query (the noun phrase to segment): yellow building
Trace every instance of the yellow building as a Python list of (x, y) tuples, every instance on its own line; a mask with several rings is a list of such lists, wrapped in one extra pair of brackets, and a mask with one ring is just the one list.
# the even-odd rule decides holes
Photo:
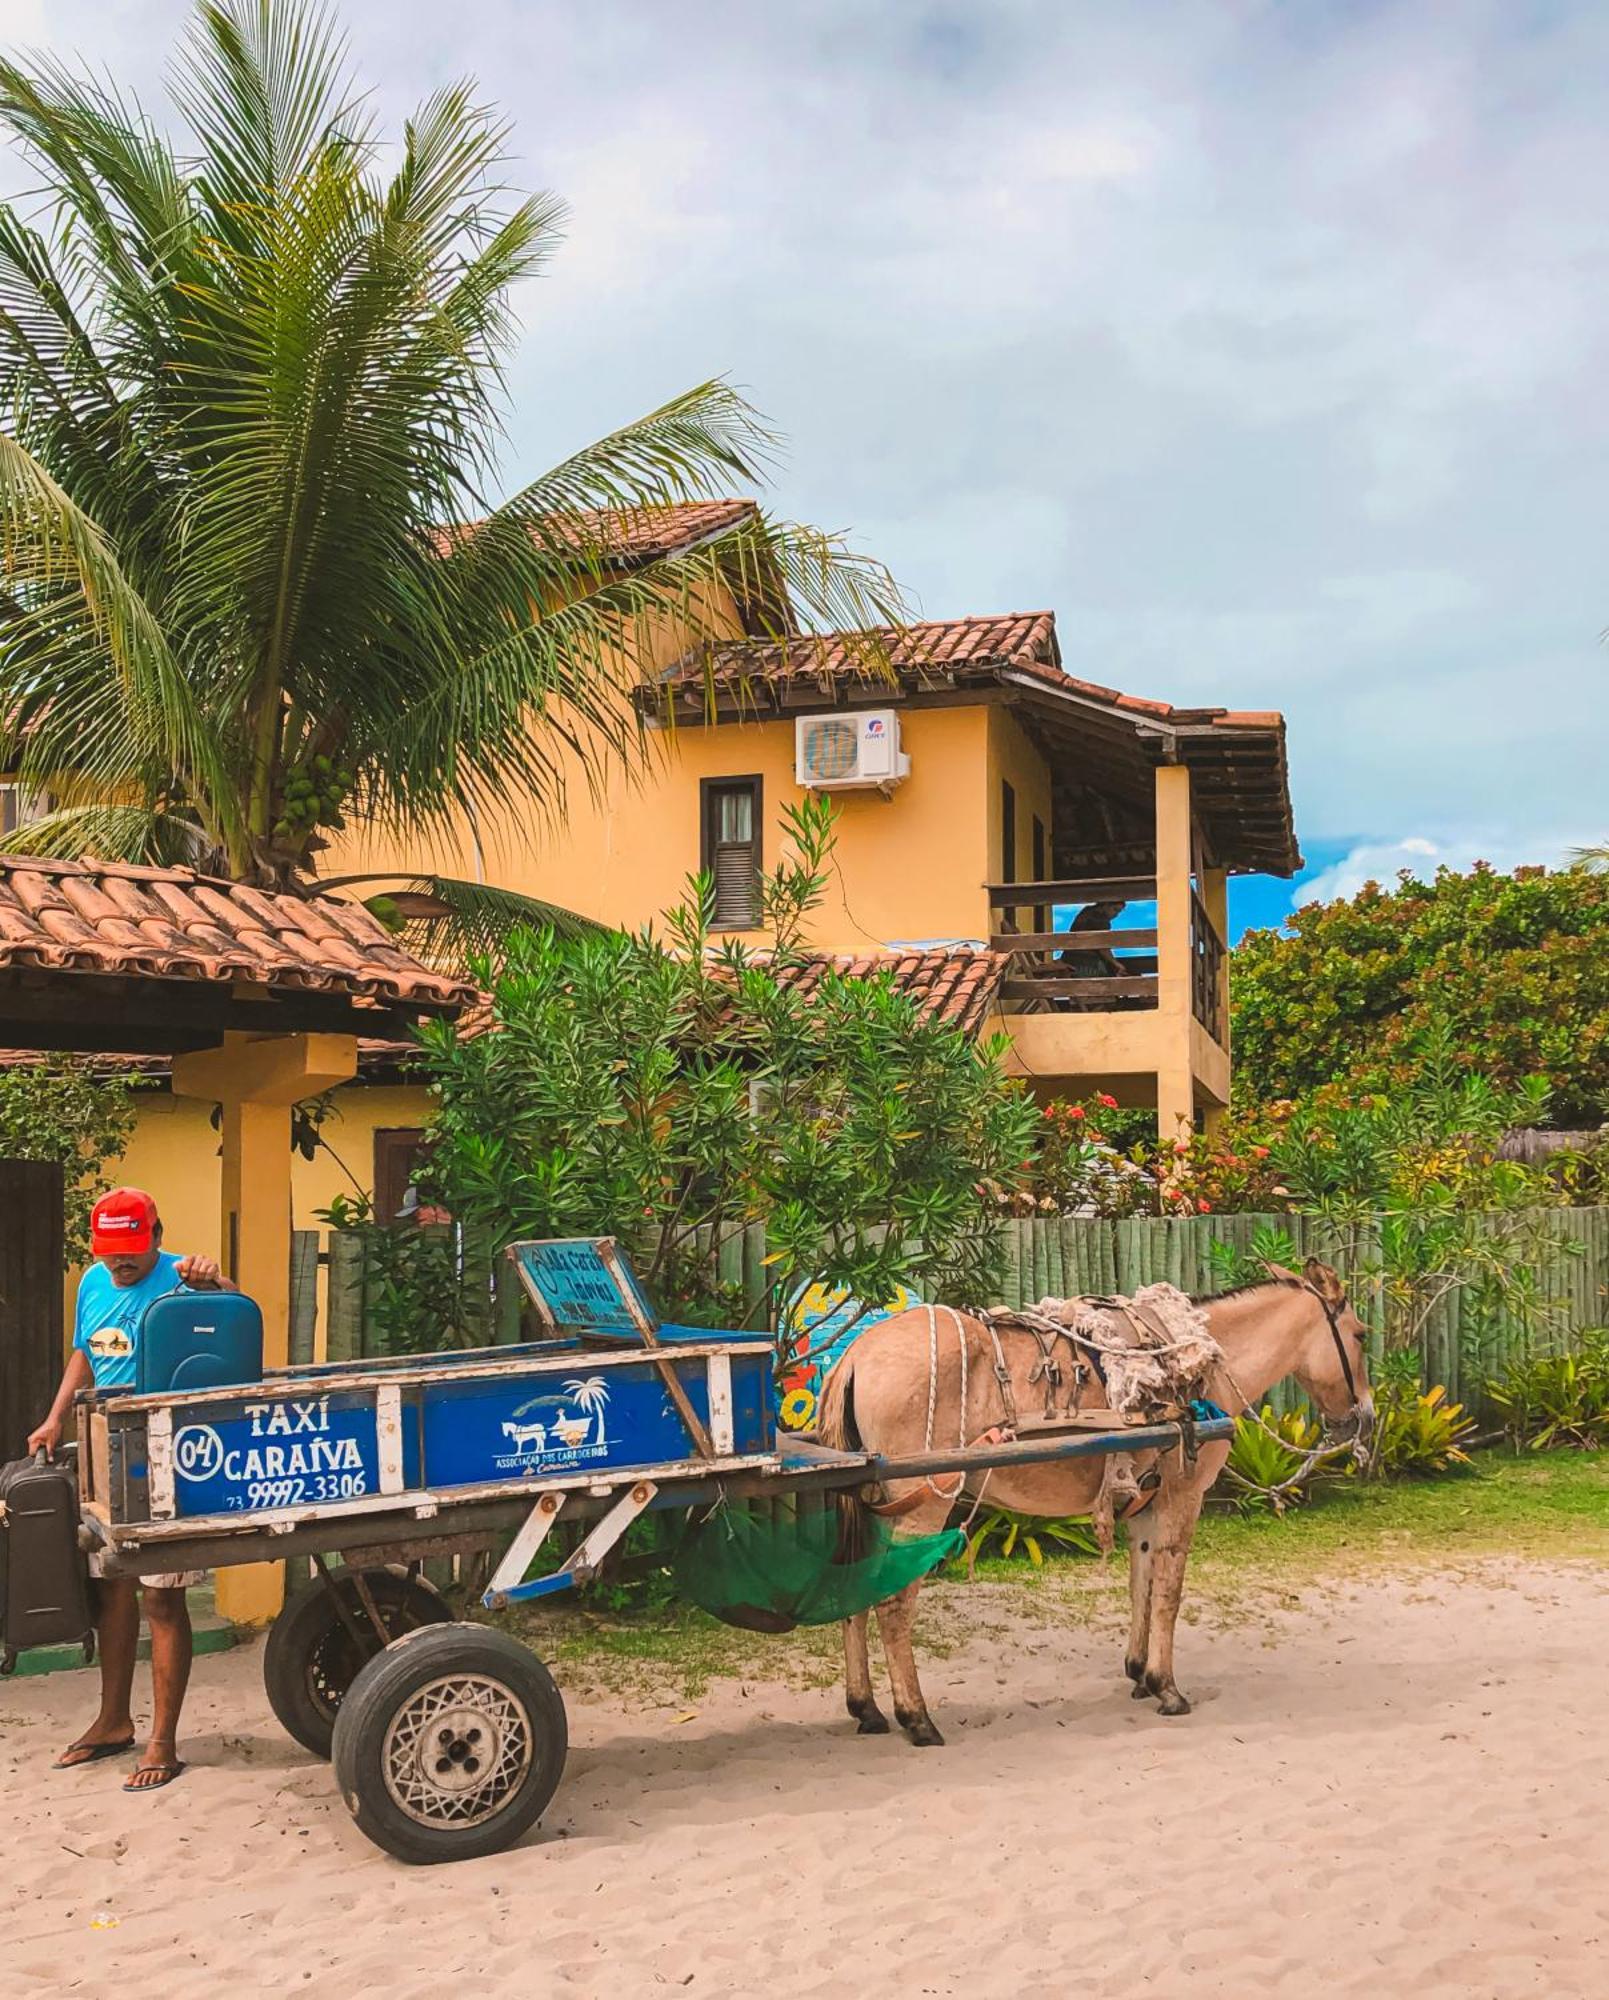
[[(798, 639), (786, 645), (745, 637), (743, 607), (727, 605), (732, 643), (691, 648), (667, 631), (639, 705), (650, 738), (643, 768), (573, 785), (560, 825), (516, 812), (464, 827), (454, 848), (409, 849), (358, 835), (330, 860), (330, 870), (430, 871), (489, 880), (618, 925), (640, 926), (683, 896), (687, 875), (703, 866), (716, 873), (720, 927), (763, 946), (757, 883), (782, 853), (785, 808), (820, 789), (837, 804), (835, 876), (812, 924), (821, 951), (860, 957), (917, 946), (986, 946), (994, 956), (994, 1015), (1011, 1037), (1016, 1067), (1044, 1093), (1106, 1088), (1126, 1104), (1156, 1106), (1164, 1133), (1216, 1113), (1229, 1099), (1225, 879), (1235, 873), (1291, 874), (1298, 868), (1281, 715), (1169, 707), (1071, 676), (1062, 665), (1052, 613), (965, 618), (843, 640)], [(710, 530), (712, 509), (666, 510), (638, 540), (661, 551)], [(1155, 905), (1143, 928), (1119, 929), (1125, 905)]]
[[(785, 809), (818, 789), (838, 808), (834, 878), (812, 924), (822, 953), (881, 963), (957, 1020), (1006, 1030), (1015, 1067), (1042, 1095), (1108, 1090), (1126, 1105), (1156, 1106), (1163, 1133), (1215, 1115), (1229, 1098), (1225, 881), (1233, 873), (1293, 874), (1298, 865), (1280, 715), (1169, 707), (1072, 676), (1064, 668), (1051, 612), (963, 618), (846, 640), (798, 639), (783, 645), (748, 636), (759, 623), (735, 597), (715, 609), (732, 640), (708, 649), (668, 626), (652, 648), (653, 681), (638, 692), (647, 745), (641, 768), (573, 780), (561, 818), (516, 810), (461, 825), (456, 839), (402, 847), (359, 828), (325, 859), (331, 878), (372, 871), (454, 875), (501, 884), (617, 925), (642, 925), (682, 897), (689, 873), (706, 866), (717, 875), (720, 926), (762, 946), (757, 880), (782, 856)], [(339, 1091), (320, 1153), (295, 1165), (294, 1221), (307, 1228), (334, 1194), (373, 1186), (381, 1216), (399, 1199), (429, 1100), (387, 1057), (371, 1056), (362, 1081)], [(216, 1144), (195, 1101), (152, 1096), (123, 1171), (162, 1194), (174, 1238), (212, 1248)], [(692, 546), (728, 528), (749, 506), (732, 500), (637, 516), (619, 533), (623, 567)]]

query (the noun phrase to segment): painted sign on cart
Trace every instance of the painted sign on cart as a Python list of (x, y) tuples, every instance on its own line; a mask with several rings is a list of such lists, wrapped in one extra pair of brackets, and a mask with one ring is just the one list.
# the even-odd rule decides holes
[[(428, 1386), (423, 1409), (425, 1483), (438, 1488), (560, 1473), (680, 1462), (694, 1453), (688, 1434), (657, 1370), (649, 1363), (615, 1363), (596, 1370), (523, 1381), (448, 1381)], [(770, 1449), (767, 1415), (768, 1352), (732, 1353), (733, 1450), (741, 1455)], [(702, 1357), (677, 1356), (678, 1371), (697, 1415), (709, 1422), (707, 1363)]]
[[(227, 1411), (209, 1406), (174, 1430), (173, 1455), (176, 1511), (179, 1516), (277, 1508), (358, 1498), (379, 1491), (379, 1447), (376, 1409), (373, 1398), (312, 1396), (235, 1402)], [(418, 1449), (403, 1427), (403, 1483), (418, 1481)]]

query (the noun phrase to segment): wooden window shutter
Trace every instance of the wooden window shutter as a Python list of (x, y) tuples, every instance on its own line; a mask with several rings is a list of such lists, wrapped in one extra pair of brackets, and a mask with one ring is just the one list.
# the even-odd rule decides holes
[(703, 868), (714, 878), (714, 927), (723, 930), (757, 929), (761, 920), (761, 784), (758, 778), (704, 783)]

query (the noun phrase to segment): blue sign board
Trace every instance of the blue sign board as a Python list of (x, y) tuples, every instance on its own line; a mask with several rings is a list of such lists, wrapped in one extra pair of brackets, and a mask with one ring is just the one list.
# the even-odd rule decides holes
[[(185, 1412), (173, 1435), (176, 1513), (179, 1517), (314, 1504), (359, 1498), (379, 1492), (378, 1432), (374, 1397), (348, 1394), (256, 1399), (247, 1394), (225, 1404), (206, 1404)], [(416, 1425), (403, 1423), (402, 1473), (404, 1486), (419, 1484), (420, 1462)]]
[(554, 1328), (583, 1328), (637, 1338), (657, 1327), (657, 1320), (627, 1259), (611, 1238), (525, 1240), (510, 1246), (509, 1254), (541, 1316)]
[[(694, 1455), (692, 1441), (657, 1369), (648, 1363), (617, 1364), (587, 1372), (583, 1361), (573, 1374), (555, 1372), (518, 1379), (445, 1381), (426, 1387), (423, 1409), (425, 1483), (433, 1488), (680, 1462)], [(767, 1408), (769, 1356), (734, 1354), (731, 1361), (735, 1454), (752, 1456), (771, 1449)], [(679, 1358), (676, 1368), (697, 1416), (708, 1425), (707, 1363)]]

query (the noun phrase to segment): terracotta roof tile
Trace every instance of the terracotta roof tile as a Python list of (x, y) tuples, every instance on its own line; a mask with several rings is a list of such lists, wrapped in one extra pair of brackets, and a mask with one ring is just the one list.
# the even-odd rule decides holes
[[(818, 989), (827, 973), (836, 972), (852, 978), (867, 978), (883, 974), (918, 1003), (923, 1014), (975, 1034), (991, 1010), (1008, 961), (1005, 956), (976, 945), (950, 944), (859, 954), (816, 953), (776, 968), (779, 982), (808, 996)], [(765, 962), (765, 953), (756, 953), (756, 960)]]
[(355, 999), (436, 1009), (454, 1009), (474, 997), (473, 988), (426, 970), (361, 906), (329, 897), (271, 894), (182, 870), (0, 856), (0, 971), (28, 966), (158, 979), (244, 982), (279, 990), (322, 991)]
[(841, 681), (861, 682), (873, 688), (890, 670), (900, 682), (916, 686), (950, 679), (955, 669), (1000, 671), (1009, 668), (1047, 674), (1063, 680), (1052, 613), (1038, 612), (917, 623), (901, 628), (876, 628), (858, 633), (802, 636), (790, 641), (736, 641), (688, 655), (664, 675), (666, 685), (722, 691), (800, 681), (829, 686)]
[[(578, 550), (609, 556), (625, 563), (653, 561), (683, 552), (757, 514), (757, 504), (750, 500), (729, 498), (688, 502), (632, 510), (614, 509), (579, 511), (572, 516), (551, 516), (546, 525)], [(476, 524), (468, 523), (441, 530), (437, 540), (444, 549), (471, 534)]]

